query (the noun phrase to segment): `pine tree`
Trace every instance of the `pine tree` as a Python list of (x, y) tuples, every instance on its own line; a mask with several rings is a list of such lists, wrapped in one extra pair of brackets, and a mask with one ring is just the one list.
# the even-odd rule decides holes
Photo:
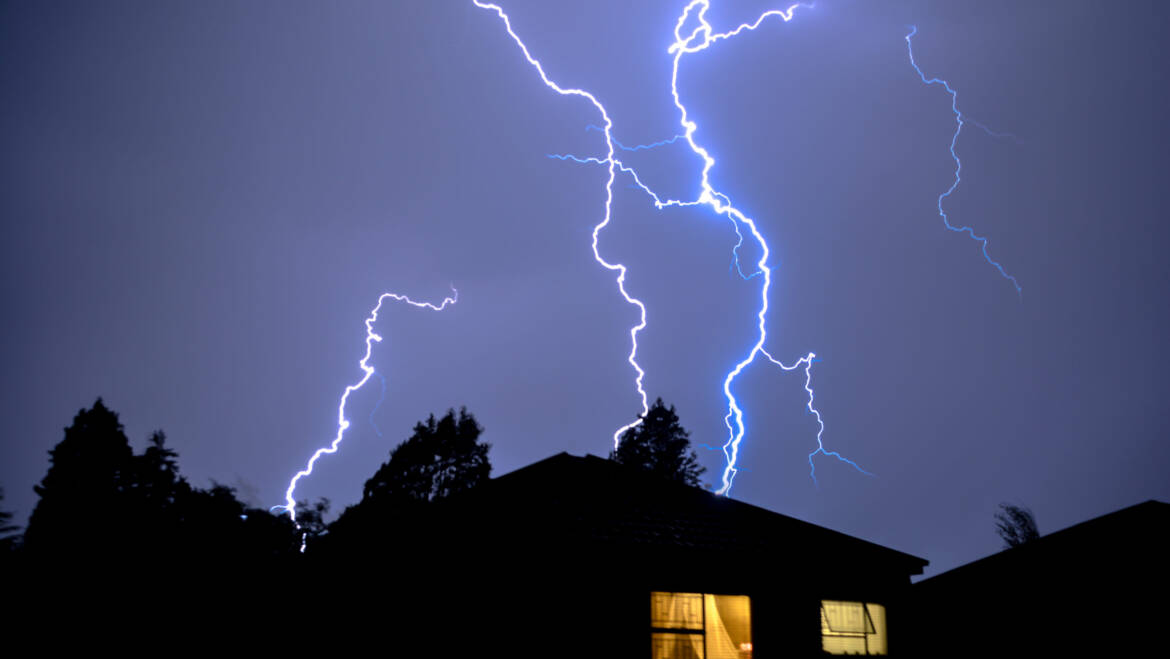
[(51, 466), (43, 480), (34, 489), (40, 498), (30, 517), (25, 536), (25, 548), (34, 552), (66, 553), (79, 555), (118, 543), (132, 527), (131, 487), (135, 467), (132, 451), (116, 413), (106, 408), (99, 397), (92, 409), (79, 411), (70, 427), (65, 428), (65, 438), (50, 451)]
[(700, 483), (699, 477), (706, 469), (699, 464), (696, 455), (690, 445), (689, 432), (680, 425), (674, 406), (667, 407), (659, 397), (642, 418), (642, 423), (625, 431), (621, 436), (618, 447), (610, 453), (610, 459), (622, 464), (634, 466), (654, 474), (663, 479), (698, 487)]

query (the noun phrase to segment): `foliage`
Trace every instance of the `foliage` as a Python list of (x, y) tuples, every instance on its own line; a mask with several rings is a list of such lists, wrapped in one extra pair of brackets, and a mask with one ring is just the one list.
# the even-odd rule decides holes
[(699, 464), (696, 455), (690, 445), (689, 432), (681, 426), (673, 405), (668, 408), (659, 397), (642, 418), (642, 423), (625, 431), (621, 436), (618, 447), (610, 453), (609, 458), (619, 463), (637, 467), (664, 479), (696, 487), (700, 486), (700, 476), (706, 469)]
[(64, 439), (50, 451), (50, 466), (45, 478), (33, 489), (40, 496), (26, 530), (23, 552), (30, 557), (115, 557), (123, 561), (158, 561), (185, 555), (198, 556), (202, 562), (231, 561), (247, 556), (268, 558), (295, 552), (299, 545), (292, 523), (261, 509), (250, 509), (237, 499), (233, 489), (213, 482), (211, 489), (194, 488), (180, 475), (177, 453), (166, 446), (164, 432), (155, 431), (142, 454), (134, 455), (117, 415), (98, 399), (90, 410), (81, 410), (66, 430)]
[[(482, 429), (465, 409), (417, 424), (411, 437), (392, 451), (389, 458), (366, 484), (361, 504), (349, 508), (333, 526), (323, 522), (329, 508), (329, 500), (297, 503), (299, 532), (286, 515), (246, 506), (231, 487), (213, 482), (209, 488), (192, 487), (180, 473), (178, 454), (168, 446), (163, 431), (154, 432), (140, 455), (133, 451), (117, 415), (98, 398), (92, 408), (80, 410), (64, 433), (64, 439), (50, 451), (50, 466), (43, 480), (34, 488), (39, 497), (29, 521), (19, 555), (32, 560), (48, 559), (58, 566), (78, 564), (137, 565), (176, 562), (209, 570), (216, 566), (277, 566), (271, 559), (299, 556), (302, 534), (309, 543), (321, 542), (345, 521), (355, 532), (346, 536), (358, 542), (390, 531), (385, 522), (386, 511), (417, 510), (418, 506), (471, 489), (490, 477), (489, 444), (477, 441)], [(0, 514), (0, 538), (17, 529), (9, 524), (11, 514)]]
[(434, 501), (472, 488), (489, 479), (491, 466), (488, 458), (489, 444), (476, 441), (483, 430), (465, 408), (461, 408), (457, 418), (451, 409), (438, 422), (432, 414), (425, 423), (416, 423), (412, 436), (393, 450), (389, 458), (366, 483), (363, 492), (363, 503), (369, 501), (390, 506)]
[(191, 488), (180, 501), (177, 510), (179, 514), (178, 533), (172, 551), (182, 554), (192, 554), (216, 562), (244, 559), (268, 559), (296, 553), (299, 548), (299, 537), (292, 522), (285, 515), (275, 515), (266, 510), (248, 507), (236, 497), (235, 489), (213, 481), (209, 489)]
[(1003, 540), (1006, 548), (1017, 547), (1040, 537), (1034, 515), (1028, 508), (1004, 503), (998, 505), (1001, 510), (995, 514), (997, 533)]
[(488, 456), (490, 444), (477, 441), (483, 430), (465, 408), (461, 408), (457, 416), (453, 409), (437, 421), (432, 414), (424, 421), (416, 424), (410, 437), (391, 451), (390, 457), (364, 485), (362, 501), (345, 509), (326, 531), (316, 530), (317, 541), (313, 546), (314, 553), (323, 556), (353, 556), (371, 552), (382, 553), (387, 546), (402, 541), (396, 535), (403, 518), (426, 515), (430, 503), (471, 489), (488, 480), (491, 468)]

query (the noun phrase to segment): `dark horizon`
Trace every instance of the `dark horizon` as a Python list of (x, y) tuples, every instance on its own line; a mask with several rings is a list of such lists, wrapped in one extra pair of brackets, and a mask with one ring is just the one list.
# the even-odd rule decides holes
[[(381, 373), (349, 398), (347, 440), (297, 489), (297, 499), (332, 498), (335, 514), (361, 496), (361, 485), (426, 415), (464, 406), (483, 424), (496, 476), (563, 451), (605, 456), (613, 433), (641, 410), (627, 356), (636, 315), (590, 252), (591, 233), (604, 211), (604, 168), (547, 158), (551, 154), (605, 156), (593, 106), (545, 88), (492, 12), (456, 0), (419, 6), (113, 2), (0, 6), (0, 82), (8, 92), (0, 119), (0, 210), (4, 218), (4, 378), (3, 506), (24, 526), (52, 449), (77, 411), (104, 397), (138, 450), (161, 427), (193, 484), (218, 480), (258, 508), (279, 505), (290, 478), (336, 434), (338, 397), (360, 378), (366, 317), (385, 291), (436, 304), (457, 287), (460, 301), (439, 313), (391, 304), (380, 314), (370, 363)], [(766, 233), (773, 272), (767, 350), (787, 364), (815, 351), (812, 380), (826, 445), (874, 475), (820, 455), (808, 476), (818, 426), (805, 407), (804, 375), (756, 362), (735, 383), (748, 424), (731, 497), (930, 560), (927, 576), (999, 551), (993, 516), (1002, 501), (1031, 507), (1044, 534), (1147, 500), (1170, 501), (1167, 395), (1166, 222), (1161, 154), (1169, 143), (1164, 77), (1170, 9), (1152, 0), (1106, 9), (1094, 3), (825, 1), (683, 60), (679, 89), (716, 163), (711, 178)], [(723, 377), (753, 341), (759, 286), (729, 270), (736, 237), (726, 219), (697, 208), (658, 210), (619, 176), (611, 224), (599, 237), (602, 256), (628, 266), (627, 286), (648, 308), (638, 350), (648, 395), (674, 405), (695, 446), (725, 443)], [(532, 0), (504, 3), (516, 31), (559, 84), (588, 90), (604, 102), (623, 145), (665, 141), (680, 131), (669, 91), (671, 33), (683, 1), (550, 7)], [(944, 203), (951, 221), (989, 238), (989, 254), (1020, 282), (1022, 296), (985, 260), (977, 243), (942, 226), (936, 199), (953, 181), (951, 100), (942, 88), (923, 84), (906, 55), (908, 25), (915, 25), (914, 56), (925, 75), (948, 80), (966, 117), (1014, 138), (997, 138), (967, 123), (957, 143), (963, 181)], [(669, 195), (694, 195), (697, 161), (677, 144), (626, 156), (648, 183)], [(722, 30), (753, 19), (770, 4), (714, 2), (708, 18)], [(698, 449), (706, 483), (718, 485), (722, 453)]]

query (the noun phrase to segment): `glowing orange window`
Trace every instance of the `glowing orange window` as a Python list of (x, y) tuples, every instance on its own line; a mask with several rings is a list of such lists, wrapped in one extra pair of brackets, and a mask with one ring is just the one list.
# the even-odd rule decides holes
[(720, 595), (696, 593), (651, 592), (651, 642), (653, 659), (749, 659), (752, 655), (750, 598), (742, 595)]

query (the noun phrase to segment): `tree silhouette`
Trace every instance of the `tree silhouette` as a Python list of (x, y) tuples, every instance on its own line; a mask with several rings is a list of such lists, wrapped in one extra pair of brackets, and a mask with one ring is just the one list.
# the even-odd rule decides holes
[(143, 453), (132, 458), (132, 468), (126, 475), (132, 521), (134, 525), (132, 542), (139, 551), (150, 553), (172, 553), (181, 550), (183, 543), (184, 507), (190, 502), (194, 490), (179, 473), (177, 453), (165, 445), (165, 434), (160, 429), (152, 434)]
[(610, 453), (609, 458), (616, 462), (640, 468), (664, 479), (696, 487), (700, 486), (699, 476), (706, 470), (698, 462), (697, 457), (690, 445), (689, 434), (680, 424), (674, 406), (667, 407), (659, 397), (642, 418), (642, 423), (625, 431), (621, 436), (618, 447)]
[(134, 455), (116, 414), (98, 398), (92, 409), (80, 411), (65, 432), (65, 438), (50, 451), (51, 465), (44, 479), (34, 489), (40, 498), (31, 515), (25, 535), (24, 553), (31, 557), (86, 557), (134, 561), (163, 562), (182, 557), (197, 557), (202, 564), (236, 561), (241, 558), (265, 559), (296, 553), (300, 542), (289, 519), (245, 506), (231, 488), (214, 483), (206, 490), (192, 487), (179, 473), (177, 453), (166, 446), (163, 432), (155, 431), (142, 454)]
[(179, 474), (176, 452), (165, 446), (165, 434), (160, 430), (154, 432), (148, 441), (149, 445), (141, 455), (136, 457), (135, 487), (139, 496), (143, 499), (155, 503), (160, 509), (174, 505), (177, 491), (184, 489), (185, 481)]
[(116, 413), (108, 409), (99, 397), (91, 409), (78, 411), (71, 426), (65, 429), (65, 438), (50, 451), (51, 464), (45, 478), (33, 489), (40, 497), (30, 517), (25, 535), (25, 548), (34, 552), (65, 552), (80, 554), (122, 537), (133, 527), (129, 491), (134, 469), (133, 454)]
[(491, 467), (488, 457), (489, 444), (477, 441), (483, 429), (465, 409), (461, 408), (457, 419), (453, 409), (437, 421), (431, 414), (425, 423), (416, 424), (411, 437), (391, 451), (389, 461), (383, 464), (366, 483), (363, 492), (363, 502), (371, 501), (381, 505), (398, 505), (434, 501), (474, 487), (489, 478)]
[(292, 522), (285, 515), (274, 515), (265, 510), (248, 507), (235, 496), (235, 489), (212, 480), (212, 486), (207, 490), (192, 488), (179, 503), (181, 531), (179, 552), (198, 556), (202, 561), (223, 562), (238, 560), (261, 560), (297, 554), (299, 547), (299, 537)]
[(364, 485), (362, 501), (348, 507), (328, 527), (326, 532), (315, 529), (316, 538), (310, 537), (310, 553), (322, 556), (351, 556), (382, 552), (398, 542), (397, 527), (415, 525), (429, 513), (429, 503), (471, 489), (488, 480), (491, 468), (488, 456), (490, 445), (477, 440), (483, 430), (465, 408), (461, 408), (457, 417), (453, 409), (437, 421), (433, 415), (415, 425), (412, 436), (392, 450), (389, 458)]
[(1004, 503), (998, 505), (1001, 510), (995, 514), (997, 533), (1003, 539), (1006, 548), (1016, 547), (1039, 538), (1039, 534), (1036, 522), (1032, 513), (1028, 508)]

